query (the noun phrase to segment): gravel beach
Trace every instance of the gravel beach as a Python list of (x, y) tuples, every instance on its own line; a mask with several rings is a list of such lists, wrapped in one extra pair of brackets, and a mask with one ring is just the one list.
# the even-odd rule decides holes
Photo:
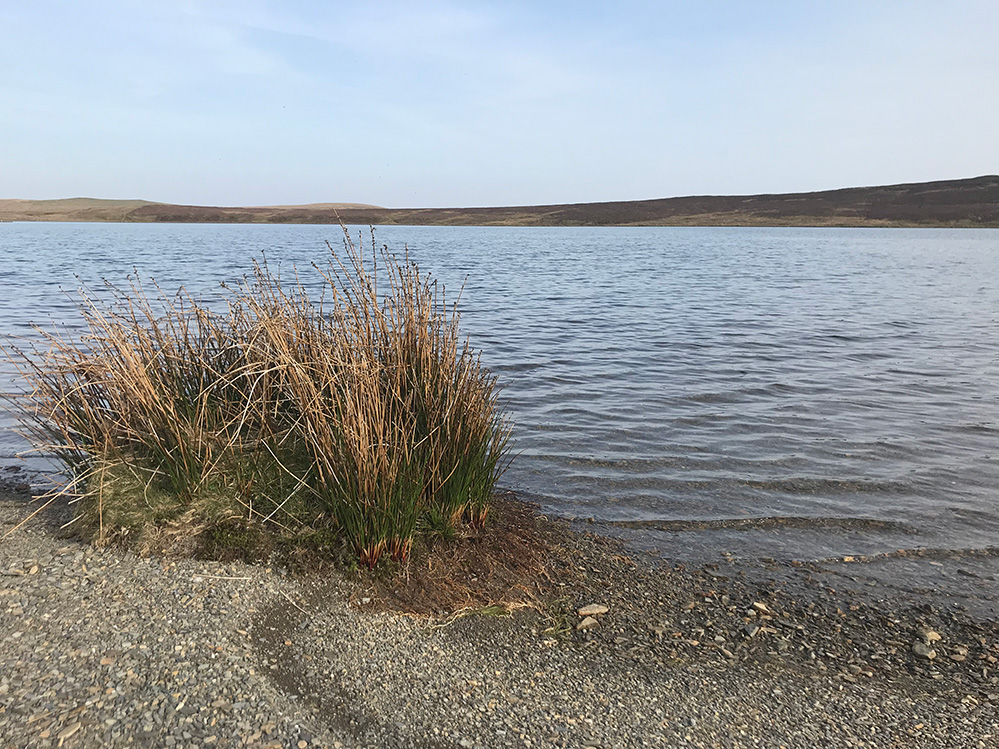
[[(0, 542), (0, 747), (509, 747), (675, 747), (991, 747), (999, 745), (999, 625), (977, 608), (879, 597), (875, 585), (852, 591), (846, 578), (810, 564), (748, 564), (735, 561), (691, 567), (635, 555), (616, 541), (571, 530), (563, 523), (537, 517), (538, 531), (550, 541), (544, 588), (533, 605), (499, 617), (494, 609), (446, 611), (432, 616), (395, 612), (392, 593), (358, 572), (293, 575), (275, 564), (268, 566), (163, 557), (143, 558), (123, 549), (95, 549), (59, 531), (62, 510), (46, 511)], [(36, 507), (15, 475), (0, 488), (0, 535), (5, 534)], [(995, 592), (995, 579), (978, 580), (985, 597)]]

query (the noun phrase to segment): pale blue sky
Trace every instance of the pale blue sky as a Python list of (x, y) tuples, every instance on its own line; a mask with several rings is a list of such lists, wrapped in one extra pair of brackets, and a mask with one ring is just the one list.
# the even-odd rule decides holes
[(780, 192), (975, 176), (999, 170), (999, 1), (815, 1), (505, 2), (310, 2), (303, 0), (73, 0), (8, 0), (0, 6), (0, 198), (107, 197), (221, 205), (356, 201), (396, 207), (498, 205), (642, 199), (681, 195)]

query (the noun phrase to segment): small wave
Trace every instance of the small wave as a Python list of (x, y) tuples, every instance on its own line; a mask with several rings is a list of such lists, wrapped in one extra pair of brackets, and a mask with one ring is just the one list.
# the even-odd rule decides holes
[(999, 427), (992, 425), (980, 423), (974, 424), (963, 424), (955, 425), (950, 429), (953, 431), (960, 432), (964, 432), (976, 434), (986, 434), (990, 435), (995, 434), (999, 434)]
[(903, 375), (910, 375), (920, 377), (932, 378), (945, 377), (949, 376), (947, 372), (931, 371), (925, 371), (891, 368), (886, 371), (890, 374)]
[(693, 394), (686, 396), (684, 400), (698, 403), (715, 404), (736, 403), (739, 399), (730, 392), (709, 392)]
[(529, 362), (518, 362), (509, 364), (496, 364), (492, 365), (491, 370), (495, 373), (516, 373), (529, 372), (541, 369), (543, 365), (539, 363)]
[(819, 337), (822, 339), (844, 342), (860, 342), (868, 340), (865, 336), (842, 334), (828, 334)]
[(738, 481), (739, 484), (756, 489), (795, 494), (867, 493), (909, 492), (912, 488), (901, 482), (882, 481), (810, 478), (789, 478), (781, 479), (753, 480), (749, 479)]
[(841, 517), (818, 517), (773, 516), (769, 517), (712, 519), (706, 520), (629, 520), (607, 521), (596, 520), (594, 522), (621, 528), (682, 532), (706, 530), (755, 530), (779, 528), (805, 529), (822, 528), (833, 528), (849, 530), (870, 530), (899, 532), (913, 535), (919, 533), (915, 528), (899, 521), (888, 521), (869, 518)]
[[(856, 555), (852, 558), (852, 562), (874, 562), (909, 558), (914, 559), (924, 559), (932, 562), (951, 561), (969, 558), (992, 559), (999, 558), (999, 546), (986, 546), (988, 547), (946, 548), (937, 548), (919, 547), (903, 549), (899, 549), (872, 555)], [(819, 564), (837, 564), (845, 561), (840, 557), (826, 557), (812, 560)], [(977, 575), (969, 575), (966, 570), (964, 574), (973, 577)]]

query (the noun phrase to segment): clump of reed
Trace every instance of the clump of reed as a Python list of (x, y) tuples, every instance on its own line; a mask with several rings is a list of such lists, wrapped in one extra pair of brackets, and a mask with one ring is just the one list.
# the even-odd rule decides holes
[(337, 529), (355, 550), (361, 563), (373, 567), (384, 553), (404, 560), (419, 529), (452, 532), (462, 524), (483, 525), (496, 482), (509, 461), (509, 426), (497, 402), (498, 384), (460, 333), (457, 303), (447, 304), (444, 290), (410, 262), (372, 244), (368, 260), (344, 228), (343, 246), (322, 266), (313, 266), (321, 291), (314, 300), (298, 275), (286, 282), (263, 262), (239, 284), (229, 286), (226, 311), (214, 311), (183, 292), (172, 295), (134, 283), (124, 290), (108, 285), (100, 295), (84, 289), (76, 302), (88, 331), (82, 338), (48, 332), (26, 347), (9, 344), (2, 348), (29, 386), (16, 399), (26, 431), (38, 450), (54, 454), (70, 469), (73, 480), (59, 490), (79, 500), (79, 515), (101, 538), (170, 524), (202, 528), (239, 518), (285, 531)]

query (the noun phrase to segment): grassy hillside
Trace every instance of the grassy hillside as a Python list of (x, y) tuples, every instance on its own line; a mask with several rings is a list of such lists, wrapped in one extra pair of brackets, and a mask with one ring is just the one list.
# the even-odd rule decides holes
[(293, 222), (284, 217), (304, 212), (309, 213), (321, 212), (331, 216), (336, 211), (377, 209), (377, 206), (354, 203), (324, 203), (300, 206), (269, 206), (245, 208), (211, 208), (199, 206), (178, 206), (141, 200), (111, 200), (87, 198), (73, 198), (53, 200), (0, 200), (0, 221), (86, 221), (109, 222), (125, 221), (132, 222), (166, 221), (185, 222), (276, 223)]
[(174, 205), (136, 201), (108, 201), (84, 199), (53, 201), (0, 201), (0, 220), (130, 221), (135, 222), (276, 223), (336, 223), (338, 217), (351, 224), (559, 226), (604, 226), (627, 225), (670, 226), (920, 226), (999, 227), (999, 175), (968, 179), (845, 189), (806, 193), (741, 196), (697, 196), (637, 201), (487, 208), (393, 209), (347, 203), (257, 207), (215, 207)]
[(0, 221), (117, 221), (124, 220), (133, 210), (152, 204), (147, 201), (139, 200), (109, 200), (86, 198), (73, 198), (53, 200), (0, 200)]

